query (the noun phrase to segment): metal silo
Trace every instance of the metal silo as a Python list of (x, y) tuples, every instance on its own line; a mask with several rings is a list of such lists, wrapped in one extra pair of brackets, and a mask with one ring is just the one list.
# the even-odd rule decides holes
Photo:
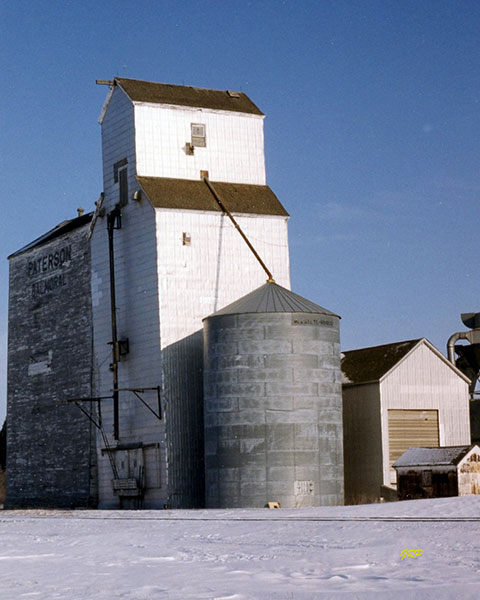
[(263, 507), (268, 502), (280, 502), (282, 507), (294, 507), (343, 504), (343, 452), (339, 330), (339, 316), (272, 282), (268, 283), (204, 320), (204, 368), (206, 500), (207, 507)]

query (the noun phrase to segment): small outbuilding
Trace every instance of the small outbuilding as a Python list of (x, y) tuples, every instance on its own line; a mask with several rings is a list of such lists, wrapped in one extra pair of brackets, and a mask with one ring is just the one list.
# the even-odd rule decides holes
[(436, 447), (470, 445), (469, 388), (469, 379), (451, 363), (426, 338), (422, 338), (344, 352), (342, 360), (342, 375), (345, 493), (346, 504), (378, 501), (381, 497), (396, 499), (396, 474), (393, 464), (409, 447)]
[(476, 445), (456, 446), (437, 448), (412, 447), (402, 454), (400, 458), (393, 465), (397, 473), (398, 496), (399, 500), (480, 494), (480, 448)]

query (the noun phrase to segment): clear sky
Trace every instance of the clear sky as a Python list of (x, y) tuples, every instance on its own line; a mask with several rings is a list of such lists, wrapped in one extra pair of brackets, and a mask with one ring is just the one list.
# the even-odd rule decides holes
[(480, 79), (480, 3), (476, 0), (409, 0), (223, 1), (0, 0), (1, 133), (0, 310), (0, 419), (4, 415), (8, 289), (8, 255), (63, 220), (74, 217), (78, 206), (91, 211), (102, 189), (99, 114), (108, 88), (95, 85), (95, 80), (119, 76), (218, 89), (237, 89), (246, 92), (267, 116), (265, 122), (267, 181), (291, 215), (289, 228), (292, 289), (340, 315), (343, 350), (425, 336), (443, 352), (449, 334), (463, 329), (460, 312), (480, 311), (479, 225), (480, 221)]

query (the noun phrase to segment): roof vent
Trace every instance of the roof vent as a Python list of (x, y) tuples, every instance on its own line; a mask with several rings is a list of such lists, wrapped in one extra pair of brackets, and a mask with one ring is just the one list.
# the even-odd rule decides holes
[(235, 98), (240, 98), (241, 96), (240, 92), (239, 92), (232, 90), (227, 90), (227, 93), (230, 97)]

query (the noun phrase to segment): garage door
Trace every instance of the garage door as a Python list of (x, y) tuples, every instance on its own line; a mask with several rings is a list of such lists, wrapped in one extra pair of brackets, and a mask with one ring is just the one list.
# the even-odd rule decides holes
[(425, 447), (439, 447), (438, 410), (388, 410), (389, 457), (390, 473), (390, 479), (391, 483), (396, 483), (396, 473), (392, 466), (395, 461), (410, 447), (414, 446)]

